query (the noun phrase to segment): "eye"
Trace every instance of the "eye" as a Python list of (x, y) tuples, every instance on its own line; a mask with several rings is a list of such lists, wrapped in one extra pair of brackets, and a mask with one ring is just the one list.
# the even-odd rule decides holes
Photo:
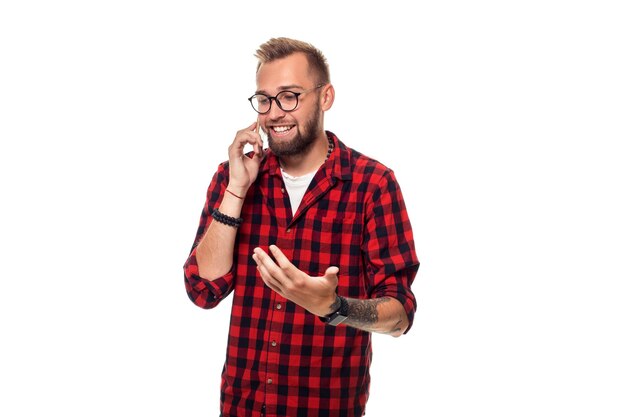
[(288, 102), (293, 102), (297, 100), (297, 94), (293, 92), (289, 91), (284, 91), (280, 93), (279, 93), (277, 97), (281, 102), (290, 103)]
[(260, 105), (265, 105), (269, 103), (269, 99), (266, 96), (260, 95), (255, 96), (255, 97), (257, 101)]

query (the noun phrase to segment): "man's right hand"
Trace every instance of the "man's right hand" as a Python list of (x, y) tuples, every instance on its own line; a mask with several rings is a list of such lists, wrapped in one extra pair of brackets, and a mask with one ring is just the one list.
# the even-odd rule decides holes
[[(228, 189), (238, 195), (245, 195), (252, 184), (256, 179), (261, 162), (264, 156), (262, 136), (256, 131), (258, 121), (239, 131), (238, 131), (233, 142), (228, 148), (229, 156), (229, 180)], [(244, 155), (244, 148), (247, 143), (253, 146), (254, 153), (252, 157)]]

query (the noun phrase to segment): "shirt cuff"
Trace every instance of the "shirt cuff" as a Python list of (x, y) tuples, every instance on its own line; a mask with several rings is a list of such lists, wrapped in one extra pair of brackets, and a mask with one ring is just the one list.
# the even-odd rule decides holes
[(233, 286), (234, 278), (234, 274), (232, 270), (227, 273), (223, 276), (212, 280), (208, 280), (201, 277), (200, 278), (194, 249), (190, 255), (184, 267), (184, 272), (187, 292), (189, 297), (197, 306), (208, 309), (214, 307), (229, 294)]

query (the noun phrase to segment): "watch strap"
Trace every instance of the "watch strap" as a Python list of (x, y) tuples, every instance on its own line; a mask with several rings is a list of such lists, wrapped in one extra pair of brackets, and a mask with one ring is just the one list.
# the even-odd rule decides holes
[(348, 316), (348, 305), (347, 300), (343, 297), (338, 295), (340, 303), (339, 307), (336, 311), (332, 313), (327, 316), (321, 318), (323, 322), (333, 326), (337, 326), (346, 320)]

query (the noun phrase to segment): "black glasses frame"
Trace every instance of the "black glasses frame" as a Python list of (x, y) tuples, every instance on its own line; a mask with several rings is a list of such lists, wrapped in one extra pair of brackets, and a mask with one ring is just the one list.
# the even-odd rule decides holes
[[(290, 90), (285, 90), (281, 91), (275, 96), (270, 96), (261, 93), (252, 95), (248, 100), (255, 111), (260, 114), (267, 114), (271, 110), (272, 102), (274, 100), (280, 109), (286, 112), (290, 112), (294, 111), (298, 108), (299, 102), (299, 96), (305, 93), (311, 92), (324, 86), (326, 84), (322, 83), (310, 89), (299, 92), (295, 92)], [(284, 93), (290, 93), (294, 95), (296, 99), (296, 103), (293, 109), (287, 110), (283, 108), (278, 96)], [(261, 96), (266, 97), (269, 101), (269, 106), (267, 111), (261, 112), (254, 107), (253, 100), (256, 96)]]

